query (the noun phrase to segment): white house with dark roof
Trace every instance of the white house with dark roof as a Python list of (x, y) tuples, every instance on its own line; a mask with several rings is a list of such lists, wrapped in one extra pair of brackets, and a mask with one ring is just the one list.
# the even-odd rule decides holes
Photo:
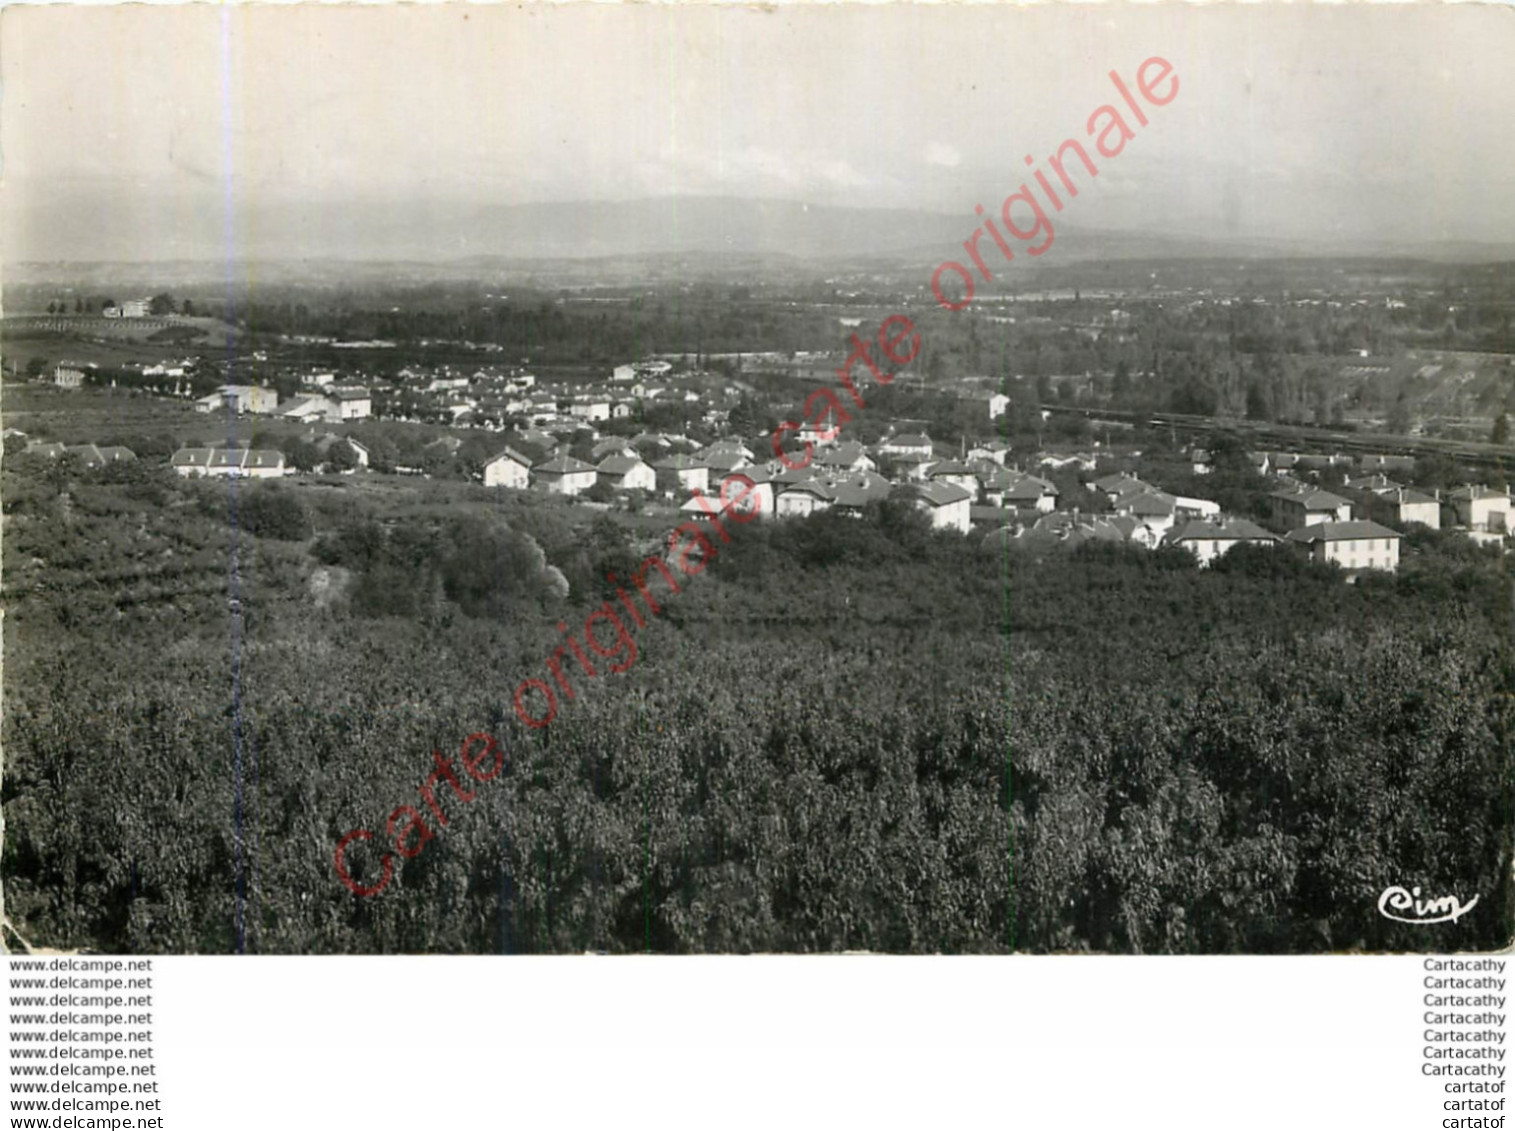
[(600, 462), (597, 468), (598, 480), (605, 482), (618, 491), (640, 490), (652, 492), (656, 490), (656, 474), (653, 468), (636, 455), (619, 454), (608, 456)]
[(1274, 492), (1269, 496), (1271, 512), (1276, 522), (1290, 529), (1321, 523), (1350, 521), (1352, 516), (1351, 502), (1332, 493), (1302, 485), (1297, 489)]
[(1000, 466), (1004, 465), (1011, 451), (1010, 443), (996, 439), (977, 445), (970, 449), (967, 454), (969, 459), (986, 459), (991, 460)]
[(952, 529), (966, 534), (971, 526), (971, 512), (972, 498), (966, 490), (954, 484), (943, 481), (938, 481), (925, 484), (917, 488), (917, 505), (929, 514), (933, 529)]
[(982, 486), (979, 474), (968, 464), (955, 460), (943, 460), (932, 464), (927, 471), (928, 480), (934, 482), (940, 481), (951, 483), (968, 492), (976, 499)]
[(482, 471), (483, 485), (487, 487), (504, 487), (516, 489), (525, 489), (529, 487), (531, 466), (529, 458), (507, 446), (504, 450), (484, 463)]
[(841, 476), (830, 484), (833, 508), (839, 512), (859, 517), (868, 504), (885, 501), (892, 493), (892, 486), (888, 480), (874, 472), (864, 471)]
[(1398, 487), (1388, 490), (1375, 492), (1372, 504), (1373, 509), (1391, 522), (1401, 526), (1418, 523), (1433, 529), (1440, 529), (1441, 504), (1438, 498), (1408, 488)]
[(1116, 505), (1117, 514), (1134, 518), (1145, 526), (1159, 539), (1167, 535), (1177, 522), (1177, 509), (1174, 497), (1161, 492), (1151, 490), (1132, 493), (1122, 497)]
[(609, 455), (635, 455), (635, 447), (630, 441), (623, 437), (606, 437), (594, 443), (590, 450), (590, 462), (598, 463)]
[(1115, 504), (1125, 495), (1155, 490), (1155, 488), (1136, 477), (1126, 473), (1117, 473), (1094, 480), (1089, 486), (1103, 494), (1111, 504)]
[(1009, 484), (1001, 491), (996, 492), (1000, 497), (1002, 505), (1033, 509), (1040, 513), (1046, 514), (1054, 510), (1059, 493), (1058, 488), (1049, 481), (1037, 477), (1011, 472)]
[(890, 460), (893, 472), (897, 479), (906, 482), (922, 482), (928, 478), (929, 469), (936, 461), (934, 456), (911, 453), (889, 456), (880, 450), (879, 454)]
[(366, 387), (352, 386), (335, 386), (327, 390), (326, 396), (329, 406), (327, 420), (334, 422), (368, 418), (372, 413), (372, 404), (370, 391)]
[(877, 464), (868, 454), (863, 445), (856, 441), (845, 441), (834, 445), (816, 455), (814, 461), (817, 466), (834, 471), (877, 471)]
[(656, 461), (653, 465), (654, 472), (666, 472), (675, 475), (681, 491), (694, 491), (709, 492), (709, 468), (697, 458), (689, 454), (677, 453)]
[(1179, 520), (1199, 518), (1205, 519), (1218, 518), (1221, 512), (1220, 505), (1212, 500), (1177, 495), (1173, 495), (1175, 514)]
[(88, 468), (98, 468), (110, 463), (133, 461), (137, 458), (135, 453), (123, 446), (102, 446), (92, 443), (70, 446), (55, 442), (47, 443), (35, 441), (27, 445), (26, 454), (56, 458), (65, 454), (71, 455)]
[(1507, 492), (1482, 485), (1468, 485), (1448, 493), (1447, 500), (1456, 515), (1457, 522), (1471, 531), (1503, 534), (1510, 531), (1510, 499)]
[(565, 453), (557, 456), (533, 468), (534, 481), (547, 492), (575, 496), (587, 491), (595, 484), (598, 474), (595, 466)]
[(1205, 519), (1187, 522), (1169, 532), (1165, 540), (1169, 544), (1182, 547), (1195, 554), (1202, 566), (1206, 566), (1239, 544), (1274, 545), (1280, 541), (1277, 536), (1248, 520), (1232, 518), (1215, 520)]
[(1314, 523), (1291, 531), (1285, 538), (1288, 542), (1305, 550), (1313, 560), (1337, 565), (1349, 571), (1368, 570), (1396, 571), (1399, 560), (1401, 534), (1372, 521), (1355, 520)]
[(754, 459), (752, 451), (737, 441), (722, 441), (712, 445), (699, 453), (699, 460), (709, 468), (711, 472), (719, 476), (741, 468), (752, 466)]
[(724, 506), (733, 505), (739, 499), (743, 500), (739, 509), (743, 512), (755, 512), (760, 518), (770, 519), (776, 516), (775, 476), (766, 468), (759, 466), (750, 466), (722, 476), (720, 480), (711, 484), (711, 491), (719, 498), (724, 498), (726, 502), (717, 505)]
[(1081, 515), (1075, 512), (1055, 512), (1039, 517), (1022, 536), (1026, 545), (1053, 544), (1077, 545), (1089, 541), (1122, 543), (1128, 540), (1127, 533), (1106, 516), (1096, 515)]
[(803, 516), (827, 509), (832, 505), (832, 491), (821, 478), (811, 477), (798, 482), (785, 485), (780, 488), (775, 498), (775, 512), (779, 518)]
[[(310, 423), (327, 419), (329, 403), (324, 395), (307, 394), (295, 397), (279, 410), (282, 418), (303, 423)], [(208, 404), (210, 398), (204, 398), (199, 404), (203, 405)], [(212, 411), (213, 405), (200, 411)]]
[(906, 433), (887, 438), (878, 445), (879, 454), (893, 457), (914, 456), (929, 458), (933, 455), (933, 443), (929, 437), (922, 433)]
[(276, 450), (258, 450), (243, 448), (211, 448), (182, 448), (171, 455), (170, 466), (180, 477), (222, 476), (229, 477), (268, 478), (282, 477), (286, 471), (284, 454)]
[(195, 403), (196, 412), (209, 413), (231, 409), (237, 413), (253, 413), (264, 414), (274, 412), (278, 405), (278, 392), (273, 388), (255, 385), (223, 385), (215, 392), (199, 399)]
[(601, 422), (611, 419), (611, 401), (607, 398), (585, 397), (576, 399), (570, 406), (568, 412), (573, 418), (590, 422)]

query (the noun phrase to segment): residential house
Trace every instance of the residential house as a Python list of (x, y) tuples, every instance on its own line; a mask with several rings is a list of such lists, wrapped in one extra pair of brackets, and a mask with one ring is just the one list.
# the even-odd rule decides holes
[(1125, 495), (1155, 490), (1155, 488), (1136, 477), (1126, 473), (1117, 473), (1094, 480), (1089, 486), (1103, 494), (1113, 506)]
[(882, 476), (870, 471), (863, 471), (841, 476), (830, 484), (832, 506), (837, 512), (860, 517), (865, 507), (872, 503), (881, 502), (890, 496), (892, 489), (890, 482)]
[(1363, 455), (1358, 458), (1357, 465), (1359, 472), (1367, 474), (1377, 472), (1409, 475), (1414, 472), (1415, 457), (1407, 455)]
[(1003, 505), (1032, 509), (1043, 514), (1054, 511), (1059, 493), (1058, 488), (1049, 481), (1037, 477), (1011, 472), (1011, 482), (998, 494)]
[(635, 449), (631, 442), (622, 437), (607, 437), (594, 443), (590, 449), (590, 461), (597, 464), (608, 456), (615, 455), (636, 455)]
[(92, 443), (65, 447), (61, 444), (35, 444), (28, 445), (27, 454), (45, 455), (51, 457), (67, 454), (73, 456), (86, 468), (99, 468), (111, 463), (131, 461), (136, 459), (135, 453), (123, 446), (100, 446)]
[(954, 484), (966, 491), (976, 500), (982, 487), (978, 473), (966, 463), (953, 460), (944, 460), (932, 464), (927, 472), (927, 480), (933, 482), (942, 481)]
[(965, 534), (970, 530), (972, 498), (968, 492), (955, 484), (944, 481), (926, 483), (917, 488), (916, 504), (929, 514), (933, 529), (953, 529)]
[(856, 441), (846, 441), (829, 448), (815, 457), (814, 462), (818, 467), (834, 472), (855, 471), (877, 471), (877, 464), (867, 453), (863, 445)]
[(1124, 543), (1127, 539), (1127, 534), (1109, 518), (1097, 515), (1082, 515), (1077, 511), (1048, 513), (1038, 518), (1021, 536), (1022, 544), (1028, 546), (1040, 544), (1055, 545), (1075, 545), (1087, 542)]
[(738, 441), (728, 439), (717, 442), (699, 453), (699, 460), (719, 477), (738, 469), (750, 466), (754, 463), (754, 452)]
[(1345, 477), (1343, 485), (1346, 489), (1372, 492), (1376, 493), (1394, 490), (1404, 486), (1381, 473), (1372, 474)]
[(239, 414), (250, 413), (272, 413), (278, 405), (278, 394), (274, 388), (254, 385), (224, 385), (215, 392), (195, 402), (197, 411), (208, 412), (230, 409)]
[[(772, 519), (776, 514), (775, 477), (766, 467), (750, 466), (730, 474), (716, 486), (718, 492), (727, 502), (721, 505), (729, 505), (739, 498), (744, 499), (741, 510), (755, 512), (760, 517)], [(741, 481), (744, 477), (750, 483), (750, 487)], [(730, 487), (725, 485), (729, 480), (735, 480)]]
[(1455, 514), (1457, 523), (1471, 531), (1504, 534), (1510, 532), (1511, 526), (1509, 519), (1510, 499), (1507, 491), (1490, 488), (1484, 485), (1468, 485), (1449, 493), (1446, 500)]
[(1003, 467), (1011, 452), (1011, 447), (1007, 442), (1000, 440), (993, 440), (976, 446), (969, 450), (967, 454), (969, 459), (985, 459), (990, 460)]
[(679, 488), (683, 491), (698, 491), (709, 493), (709, 467), (695, 457), (687, 454), (674, 454), (658, 461), (653, 464), (654, 471), (670, 473), (676, 477)]
[(530, 483), (531, 462), (527, 457), (507, 445), (501, 452), (484, 463), (482, 471), (484, 487), (503, 487), (517, 489), (526, 489)]
[(207, 447), (203, 448), (182, 448), (171, 455), (170, 466), (181, 477), (198, 477), (213, 476), (259, 478), (274, 478), (283, 476), (286, 472), (284, 453), (276, 450)]
[(1393, 571), (1397, 570), (1402, 535), (1371, 520), (1317, 522), (1291, 531), (1286, 537), (1288, 542), (1304, 550), (1315, 561), (1334, 564), (1352, 572), (1367, 569)]
[(829, 415), (821, 421), (805, 422), (793, 435), (801, 450), (807, 443), (816, 449), (838, 442), (841, 431), (841, 425), (831, 423)]
[(597, 468), (598, 479), (607, 483), (617, 491), (641, 490), (651, 492), (656, 490), (656, 475), (653, 468), (636, 455), (619, 454), (608, 456), (600, 462)]
[(1433, 529), (1440, 529), (1441, 504), (1438, 498), (1408, 488), (1396, 487), (1389, 490), (1375, 492), (1369, 507), (1377, 514), (1381, 514), (1390, 522), (1400, 526), (1418, 523)]
[(1238, 544), (1273, 545), (1279, 542), (1278, 537), (1247, 519), (1205, 519), (1190, 521), (1170, 531), (1165, 540), (1168, 544), (1184, 548), (1194, 553), (1202, 566), (1207, 566)]
[(1002, 468), (986, 473), (980, 477), (982, 495), (987, 502), (997, 507), (1005, 505), (1004, 494), (1024, 477), (1019, 474)]
[(891, 469), (897, 480), (908, 482), (924, 482), (928, 477), (929, 469), (936, 461), (934, 456), (911, 453), (890, 456), (880, 450), (879, 455), (889, 460)]
[(536, 483), (548, 492), (572, 496), (580, 495), (595, 484), (598, 473), (596, 467), (565, 453), (557, 456), (535, 467), (533, 473)]
[(1007, 413), (1011, 398), (1003, 394), (993, 394), (988, 399), (988, 409), (989, 419), (993, 420), (1003, 416)]
[(1179, 520), (1199, 518), (1218, 518), (1221, 512), (1219, 504), (1211, 500), (1175, 495), (1173, 499), (1175, 514)]
[(368, 467), (370, 452), (364, 445), (349, 437), (340, 436), (334, 433), (328, 433), (315, 441), (314, 446), (325, 462), (329, 465), (331, 451), (339, 446), (344, 446), (351, 452), (355, 462), (354, 470)]
[(335, 386), (327, 391), (326, 396), (329, 406), (327, 416), (327, 421), (336, 422), (367, 418), (372, 415), (371, 393), (367, 388), (358, 386)]
[(52, 383), (59, 388), (74, 389), (82, 388), (84, 382), (87, 366), (74, 362), (63, 361), (54, 366), (52, 377)]
[(519, 445), (528, 445), (539, 449), (547, 453), (552, 453), (557, 445), (557, 439), (551, 434), (536, 428), (525, 428), (514, 433)]
[[(310, 423), (327, 419), (328, 403), (325, 395), (299, 395), (285, 405), (280, 414), (283, 419), (304, 423)], [(207, 412), (215, 410), (214, 398), (203, 398), (197, 405), (197, 410)]]
[(570, 416), (576, 419), (593, 423), (609, 420), (611, 416), (611, 404), (608, 399), (592, 397), (577, 398), (570, 404), (568, 412)]
[(1296, 489), (1273, 492), (1269, 497), (1272, 518), (1280, 525), (1290, 529), (1321, 523), (1351, 521), (1352, 509), (1349, 501), (1329, 492), (1302, 485)]
[(1146, 527), (1160, 541), (1174, 526), (1177, 520), (1176, 500), (1173, 496), (1153, 490), (1124, 495), (1116, 505), (1117, 514), (1134, 519)]
[(832, 491), (820, 478), (810, 477), (802, 481), (782, 487), (776, 496), (775, 511), (778, 517), (791, 517), (808, 515), (829, 508), (832, 503)]
[(886, 438), (877, 447), (880, 454), (893, 457), (914, 456), (929, 458), (933, 455), (933, 443), (929, 437), (921, 433), (907, 433)]
[(1040, 467), (1050, 470), (1063, 470), (1071, 467), (1079, 471), (1093, 471), (1096, 466), (1096, 460), (1092, 454), (1080, 452), (1068, 453), (1056, 453), (1050, 452), (1043, 455), (1037, 462)]
[(1146, 549), (1155, 549), (1160, 543), (1164, 533), (1154, 528), (1141, 519), (1131, 514), (1122, 514), (1108, 517), (1107, 521), (1120, 532), (1127, 541)]

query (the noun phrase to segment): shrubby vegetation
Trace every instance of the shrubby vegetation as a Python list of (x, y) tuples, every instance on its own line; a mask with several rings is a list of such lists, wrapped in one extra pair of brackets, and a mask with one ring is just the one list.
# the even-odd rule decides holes
[[(134, 498), (132, 485), (14, 477), (7, 473), (6, 910), (30, 940), (111, 951), (827, 951), (1277, 951), (1422, 948), (1424, 936), (1377, 915), (1376, 898), (1391, 883), (1480, 897), (1475, 911), (1437, 936), (1446, 948), (1493, 947), (1510, 937), (1512, 797), (1508, 564), (1436, 535), (1410, 538), (1403, 575), (1347, 586), (1335, 572), (1268, 551), (1239, 551), (1208, 571), (1179, 556), (1096, 546), (1044, 557), (984, 554), (972, 539), (930, 533), (908, 509), (744, 527), (638, 637), (639, 660), (626, 674), (585, 681), (551, 727), (531, 733), (514, 719), (509, 693), (561, 640), (556, 619), (604, 600), (603, 572), (640, 560), (641, 544), (613, 519), (532, 501), (509, 513), (474, 504), (479, 494), (433, 485), (371, 505), (344, 491), (302, 503), (316, 533), (304, 542), (248, 531), (238, 544), (240, 607), (229, 610), (227, 518), (201, 509), (192, 485), (167, 483), (162, 507)], [(438, 791), (450, 821), (377, 899), (357, 899), (336, 880), (331, 852), (351, 828), (381, 830), (392, 807), (417, 800), (435, 749), (454, 755), (465, 735), (486, 729), (504, 741), (508, 768), (467, 806)], [(319, 569), (352, 577), (345, 602), (317, 606), (309, 582)], [(377, 856), (357, 846), (349, 864), (372, 879)], [(555, 567), (569, 587), (541, 584)]]

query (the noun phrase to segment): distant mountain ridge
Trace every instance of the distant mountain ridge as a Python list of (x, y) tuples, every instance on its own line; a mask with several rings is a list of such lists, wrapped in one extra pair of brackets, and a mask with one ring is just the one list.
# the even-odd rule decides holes
[[(694, 196), (605, 201), (485, 205), (362, 201), (308, 204), (255, 200), (238, 209), (231, 232), (235, 263), (308, 261), (361, 263), (474, 264), (606, 259), (652, 256), (731, 256), (786, 257), (818, 266), (877, 258), (924, 264), (966, 258), (961, 247), (979, 224), (970, 209), (958, 216), (921, 210), (861, 208), (772, 199)], [(1465, 243), (1366, 246), (1360, 241), (1239, 238), (1102, 230), (1081, 225), (1078, 217), (1053, 214), (1056, 240), (1041, 258), (1018, 253), (1015, 268), (1095, 260), (1358, 256), (1490, 261), (1515, 259), (1515, 245), (1481, 247)], [(189, 219), (172, 252), (155, 262), (226, 261), (224, 216)], [(101, 241), (98, 258), (73, 257), (59, 262), (133, 262), (108, 240)], [(128, 236), (133, 222), (128, 208), (116, 221), (116, 231)]]

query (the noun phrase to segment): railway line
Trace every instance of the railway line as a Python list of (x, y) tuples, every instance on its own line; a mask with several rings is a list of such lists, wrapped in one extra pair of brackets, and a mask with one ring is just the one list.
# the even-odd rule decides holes
[(1141, 412), (1049, 404), (1039, 406), (1042, 411), (1055, 415), (1077, 415), (1095, 424), (1102, 421), (1139, 427), (1168, 429), (1191, 437), (1225, 431), (1236, 435), (1250, 448), (1290, 451), (1420, 456), (1441, 455), (1475, 467), (1502, 471), (1515, 465), (1515, 446), (1433, 437), (1399, 436), (1302, 425), (1158, 412)]

